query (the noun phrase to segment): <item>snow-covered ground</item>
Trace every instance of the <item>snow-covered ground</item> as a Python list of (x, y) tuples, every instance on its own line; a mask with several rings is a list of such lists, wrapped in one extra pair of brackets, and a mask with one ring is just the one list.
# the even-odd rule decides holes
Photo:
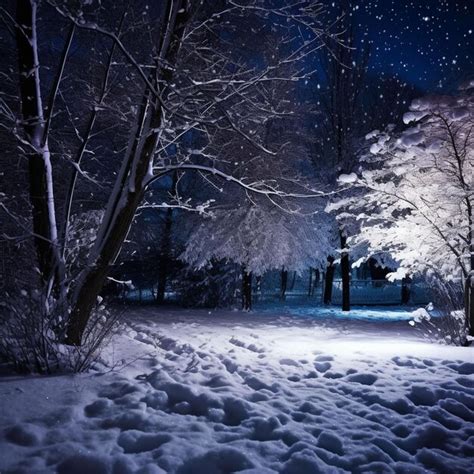
[(472, 473), (474, 452), (474, 348), (457, 348), (422, 342), (407, 321), (380, 321), (302, 317), (275, 313), (215, 311), (160, 310), (150, 307), (129, 309), (124, 330), (105, 351), (111, 370), (76, 376), (35, 377), (3, 376), (0, 380), (0, 472), (80, 474), (170, 473), (219, 473), (240, 472), (259, 474), (276, 472), (296, 474), (346, 472), (391, 473)]
[(323, 319), (328, 320), (327, 323), (334, 319), (376, 321), (407, 321), (413, 319), (413, 312), (419, 307), (375, 306), (352, 306), (349, 312), (343, 311), (337, 306), (308, 305), (307, 301), (301, 304), (274, 302), (270, 303), (258, 304), (255, 306), (258, 312), (267, 315), (281, 314), (309, 318)]

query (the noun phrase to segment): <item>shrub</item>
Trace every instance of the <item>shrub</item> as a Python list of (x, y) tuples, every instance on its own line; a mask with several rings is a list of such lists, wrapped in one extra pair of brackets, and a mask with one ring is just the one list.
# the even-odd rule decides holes
[(119, 315), (110, 313), (104, 305), (100, 305), (95, 309), (86, 329), (81, 346), (68, 346), (61, 342), (65, 333), (66, 321), (59, 311), (39, 292), (22, 290), (17, 298), (12, 298), (2, 305), (0, 315), (0, 358), (13, 365), (14, 369), (19, 372), (49, 374), (56, 372), (81, 372), (86, 371), (99, 360), (101, 350), (113, 335), (118, 325)]

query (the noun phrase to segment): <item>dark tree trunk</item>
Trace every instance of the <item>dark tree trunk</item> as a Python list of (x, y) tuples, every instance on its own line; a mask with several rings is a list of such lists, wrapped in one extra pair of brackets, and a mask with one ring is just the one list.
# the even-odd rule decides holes
[(469, 230), (468, 234), (470, 257), (469, 273), (465, 283), (465, 311), (466, 323), (470, 337), (474, 337), (474, 283), (472, 275), (474, 271), (474, 245), (473, 224), (474, 226), (473, 217), (473, 211), (470, 197), (466, 198), (466, 202), (468, 214), (468, 218)]
[(467, 326), (468, 326), (470, 336), (474, 336), (474, 289), (469, 278), (466, 283), (465, 290), (465, 306)]
[[(117, 199), (112, 196), (114, 212), (108, 222), (102, 222), (104, 232), (101, 241), (97, 242), (99, 253), (84, 271), (73, 296), (73, 304), (66, 335), (66, 343), (73, 345), (81, 345), (82, 337), (92, 310), (109, 271), (111, 265), (119, 253), (123, 244), (145, 191), (145, 177), (156, 149), (162, 123), (163, 111), (157, 98), (147, 91), (138, 118), (139, 125), (137, 131), (143, 123), (148, 122), (148, 126), (142, 146), (138, 147), (137, 139), (135, 143), (135, 151), (130, 154), (129, 161), (124, 164), (123, 183), (118, 183), (120, 191)], [(175, 2), (167, 2), (168, 13), (164, 16), (169, 22), (166, 29), (165, 36), (161, 38), (160, 55), (163, 60), (159, 63), (165, 65), (160, 72), (160, 80), (168, 85), (172, 78), (172, 67), (176, 62), (181, 40), (188, 18), (188, 5), (187, 0), (182, 0)], [(168, 90), (165, 85), (162, 94), (161, 100), (165, 100)], [(134, 183), (129, 183), (132, 174)], [(138, 136), (138, 143), (144, 137)], [(151, 119), (147, 119), (150, 113)], [(130, 172), (133, 166), (134, 172)]]
[(328, 255), (327, 262), (327, 266), (326, 270), (325, 279), (324, 293), (323, 300), (324, 304), (331, 304), (332, 298), (332, 294), (334, 275), (335, 270), (334, 261), (334, 257)]
[(308, 291), (307, 296), (310, 297), (312, 296), (313, 288), (313, 269), (311, 266), (309, 269), (309, 278)]
[[(163, 235), (160, 252), (160, 256), (158, 264), (158, 280), (156, 300), (159, 304), (163, 304), (165, 297), (166, 286), (169, 270), (169, 264), (171, 260), (171, 235), (173, 220), (173, 208), (168, 208), (166, 212), (164, 229), (163, 230)], [(178, 175), (177, 171), (174, 171), (171, 187), (171, 192), (173, 192), (177, 184)]]
[(242, 309), (245, 311), (250, 311), (252, 308), (252, 273), (243, 268), (242, 273)]
[(281, 270), (281, 280), (280, 293), (279, 297), (280, 301), (284, 301), (286, 298), (286, 294), (288, 279), (288, 271), (286, 270)]
[(142, 193), (134, 193), (128, 201), (126, 206), (122, 208), (113, 225), (110, 235), (97, 260), (94, 267), (83, 275), (84, 280), (80, 282), (71, 315), (67, 331), (66, 343), (73, 345), (81, 345), (82, 335), (85, 329), (92, 310), (96, 303), (97, 297), (109, 272), (110, 266), (118, 254), (125, 239), (137, 208), (142, 198)]
[(350, 265), (349, 256), (348, 252), (344, 250), (346, 247), (347, 239), (341, 232), (340, 236), (341, 250), (341, 267), (342, 289), (342, 311), (350, 311)]
[(402, 279), (401, 298), (401, 305), (405, 305), (409, 304), (410, 300), (411, 293), (410, 288), (411, 278), (407, 276), (408, 277), (406, 277)]
[(318, 269), (316, 269), (315, 272), (315, 278), (313, 287), (313, 291), (314, 293), (314, 288), (318, 286), (320, 282), (321, 274), (320, 270)]

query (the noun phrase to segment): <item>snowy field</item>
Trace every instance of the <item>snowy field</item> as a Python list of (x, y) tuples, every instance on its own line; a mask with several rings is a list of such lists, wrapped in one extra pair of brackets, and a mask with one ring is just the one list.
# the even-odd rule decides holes
[(472, 473), (474, 469), (474, 349), (442, 346), (421, 341), (406, 320), (328, 319), (273, 313), (256, 313), (162, 310), (150, 307), (129, 309), (123, 331), (105, 353), (109, 367), (93, 373), (75, 376), (33, 377), (7, 376), (0, 377), (0, 472), (77, 474), (176, 473), (199, 473), (206, 474), (239, 472), (262, 474), (278, 472), (295, 474), (352, 472), (383, 473)]

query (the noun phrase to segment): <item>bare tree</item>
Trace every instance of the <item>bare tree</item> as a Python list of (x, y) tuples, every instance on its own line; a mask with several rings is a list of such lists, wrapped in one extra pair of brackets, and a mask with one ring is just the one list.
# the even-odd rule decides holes
[[(120, 252), (136, 213), (147, 191), (155, 181), (171, 173), (193, 171), (225, 180), (245, 190), (270, 198), (319, 196), (321, 192), (302, 186), (295, 191), (294, 182), (289, 192), (276, 180), (254, 179), (251, 173), (234, 176), (234, 166), (220, 162), (218, 145), (215, 154), (209, 154), (216, 133), (225, 130), (240, 137), (261, 153), (272, 157), (278, 150), (265, 144), (254, 123), (263, 123), (277, 112), (267, 108), (266, 96), (259, 91), (266, 83), (303, 80), (309, 74), (305, 71), (304, 59), (322, 46), (321, 36), (325, 34), (317, 19), (322, 7), (316, 2), (282, 6), (275, 1), (215, 4), (211, 2), (192, 2), (188, 0), (167, 0), (162, 6), (144, 10), (148, 23), (138, 14), (140, 7), (123, 2), (104, 4), (49, 1), (44, 4), (46, 18), (55, 19), (68, 29), (67, 36), (58, 59), (54, 55), (48, 81), (40, 80), (40, 33), (37, 0), (22, 0), (16, 3), (16, 16), (2, 8), (2, 17), (15, 29), (19, 71), (19, 81), (23, 134), (15, 133), (25, 148), (29, 166), (32, 225), (46, 305), (54, 308), (67, 323), (60, 335), (68, 344), (79, 345), (100, 292), (111, 266)], [(88, 193), (92, 202), (97, 194), (88, 188), (100, 188), (102, 195), (109, 193), (102, 218), (84, 264), (76, 274), (67, 274), (68, 231), (76, 200)], [(257, 17), (269, 21), (284, 35), (288, 50), (273, 64), (251, 66), (242, 52), (232, 46), (223, 33), (231, 27), (230, 33), (233, 37), (243, 21)], [(86, 47), (97, 41), (100, 55), (92, 47), (89, 52), (106, 63), (102, 77), (89, 79), (90, 98), (86, 94), (76, 103), (67, 101), (66, 90), (75, 98), (78, 92), (68, 68), (75, 65), (74, 46), (76, 41)], [(54, 175), (65, 167), (72, 172), (68, 187), (57, 197), (58, 186)], [(198, 150), (185, 150), (183, 144), (186, 137), (200, 137), (206, 144)], [(300, 64), (287, 77), (288, 64)], [(208, 47), (215, 38), (221, 38), (217, 48)], [(107, 119), (115, 135), (107, 137)], [(64, 161), (51, 160), (55, 153), (63, 155)], [(83, 85), (89, 80), (77, 69)], [(48, 96), (47, 106), (43, 106), (43, 94)], [(117, 130), (117, 120), (124, 125), (121, 131)], [(84, 124), (82, 134), (76, 123)], [(104, 15), (108, 8), (114, 14)]]

